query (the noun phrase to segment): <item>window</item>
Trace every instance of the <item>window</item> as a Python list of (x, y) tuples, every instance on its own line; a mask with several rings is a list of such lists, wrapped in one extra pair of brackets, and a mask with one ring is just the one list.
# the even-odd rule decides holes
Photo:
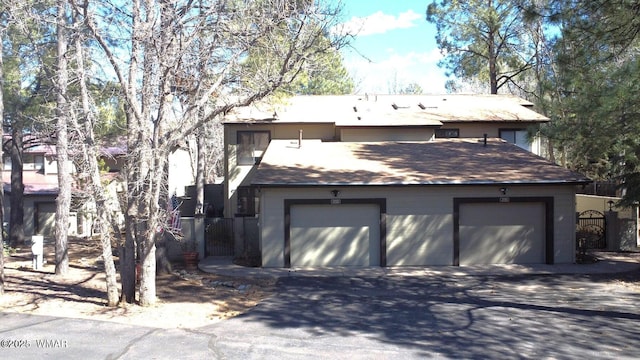
[(270, 131), (237, 131), (237, 165), (251, 165), (259, 163), (270, 141)]
[[(33, 155), (35, 154), (23, 154), (23, 170), (32, 170), (39, 171), (44, 168), (44, 155), (39, 154)], [(11, 170), (12, 165), (11, 156), (3, 156), (4, 164), (3, 170)]]
[(35, 171), (42, 170), (44, 167), (44, 155), (38, 154), (24, 154), (23, 157), (23, 170), (37, 170)]
[(527, 129), (508, 129), (506, 130), (500, 130), (500, 137), (510, 143), (512, 143), (526, 150), (531, 151), (531, 145), (528, 138)]
[(257, 189), (252, 187), (239, 187), (237, 190), (237, 215), (244, 216), (254, 216), (260, 212), (259, 209), (260, 208), (259, 195)]
[(435, 132), (435, 137), (438, 138), (459, 138), (459, 129), (436, 129)]

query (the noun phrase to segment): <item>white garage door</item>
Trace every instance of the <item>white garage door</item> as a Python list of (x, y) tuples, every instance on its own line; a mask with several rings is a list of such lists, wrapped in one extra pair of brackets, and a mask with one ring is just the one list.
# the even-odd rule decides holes
[(379, 225), (380, 211), (378, 205), (359, 205), (344, 204), (340, 205), (295, 205), (291, 206), (290, 231), (291, 266), (369, 266), (380, 265), (380, 242)]
[(460, 265), (491, 264), (526, 264), (545, 263), (545, 205), (541, 203), (476, 203), (472, 204), (460, 204), (460, 246), (459, 259)]

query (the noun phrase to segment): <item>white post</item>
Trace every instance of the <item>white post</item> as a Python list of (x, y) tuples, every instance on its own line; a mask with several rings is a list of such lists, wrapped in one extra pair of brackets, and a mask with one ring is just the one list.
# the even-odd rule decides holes
[(43, 235), (33, 235), (31, 240), (32, 244), (31, 248), (33, 257), (32, 258), (32, 264), (34, 270), (38, 270), (42, 269), (43, 265)]

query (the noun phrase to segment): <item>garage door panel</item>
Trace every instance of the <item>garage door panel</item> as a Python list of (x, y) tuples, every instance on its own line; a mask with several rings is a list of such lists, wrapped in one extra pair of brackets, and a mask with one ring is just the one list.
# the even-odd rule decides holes
[(508, 204), (463, 204), (460, 209), (460, 265), (487, 264), (504, 264), (517, 263), (521, 264), (538, 263), (544, 263), (545, 249), (545, 228), (544, 203), (510, 203)]
[(291, 227), (290, 232), (291, 266), (363, 266), (378, 265), (380, 256), (379, 227), (379, 208), (374, 205), (296, 205), (291, 208)]
[(363, 266), (368, 266), (370, 261), (369, 256), (369, 240), (370, 236), (368, 227), (361, 228), (345, 227), (333, 227), (331, 228), (322, 228), (292, 229), (291, 238), (292, 239), (291, 246), (293, 250), (291, 256), (292, 264), (299, 266), (336, 266), (340, 265)]

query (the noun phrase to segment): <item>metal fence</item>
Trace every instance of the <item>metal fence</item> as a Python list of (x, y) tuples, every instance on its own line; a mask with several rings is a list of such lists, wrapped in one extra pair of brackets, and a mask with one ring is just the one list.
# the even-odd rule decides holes
[(207, 256), (234, 256), (234, 218), (207, 218), (205, 221), (205, 251)]
[(580, 249), (606, 249), (606, 222), (605, 215), (599, 211), (589, 210), (580, 213), (578, 217), (577, 234), (576, 239), (578, 243), (577, 246)]

